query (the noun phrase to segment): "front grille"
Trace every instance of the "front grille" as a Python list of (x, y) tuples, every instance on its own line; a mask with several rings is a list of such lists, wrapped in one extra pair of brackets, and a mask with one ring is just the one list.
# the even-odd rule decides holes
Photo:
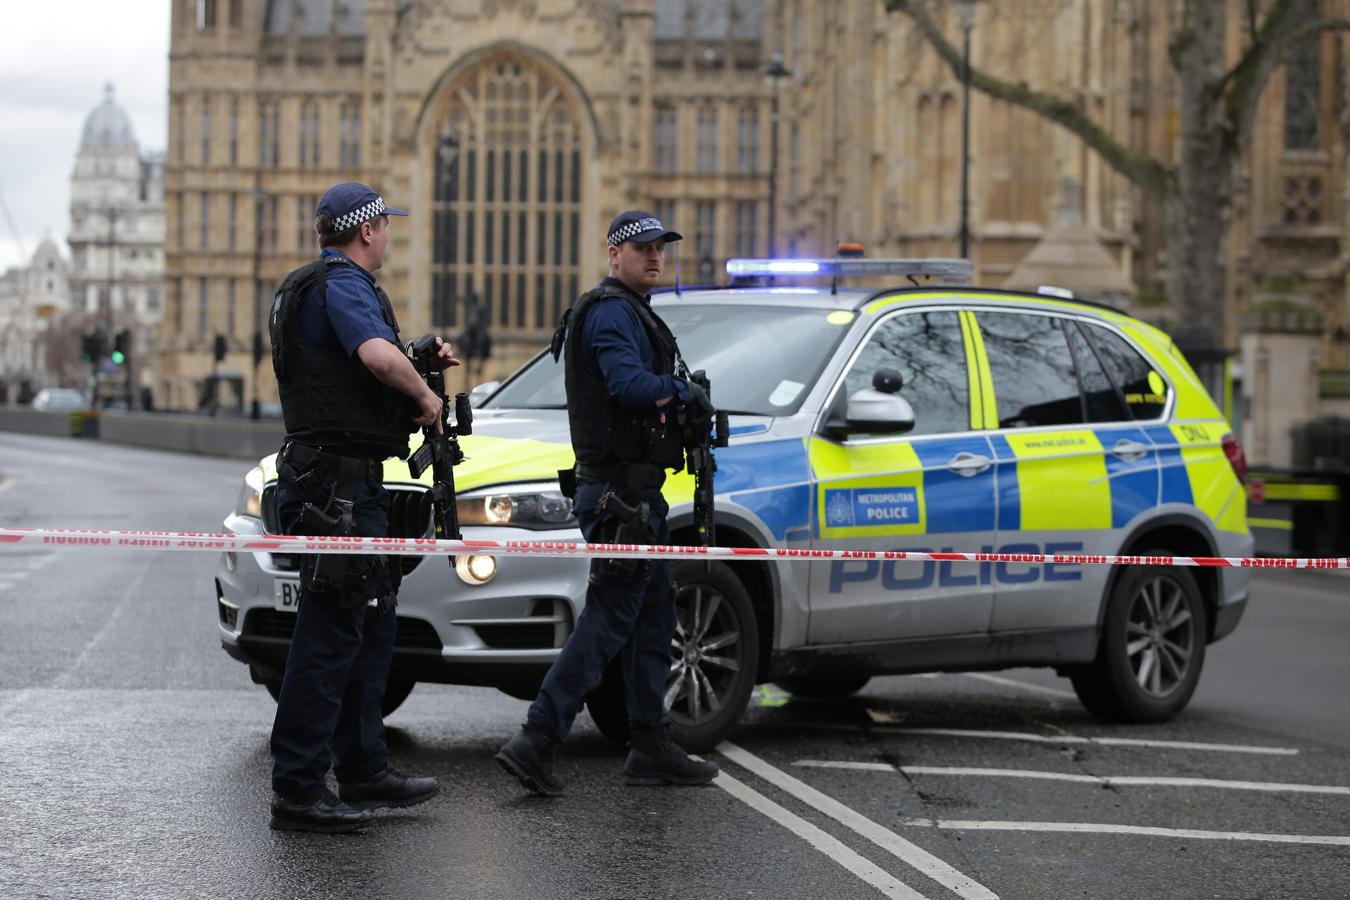
[(572, 629), (572, 616), (570, 604), (560, 598), (534, 598), (529, 616), (512, 622), (470, 623), (485, 646), (492, 649), (515, 650), (540, 649), (554, 649), (562, 647)]
[[(403, 538), (426, 538), (434, 535), (434, 526), (431, 516), (432, 503), (429, 492), (423, 487), (401, 486), (386, 486), (390, 496), (389, 536)], [(274, 482), (263, 489), (262, 506), (264, 531), (268, 534), (282, 534), (276, 496), (276, 486)], [(300, 567), (300, 557), (292, 554), (272, 554), (274, 565), (284, 571), (298, 572)], [(397, 557), (403, 576), (409, 574), (423, 561), (423, 555)]]
[[(288, 639), (292, 637), (297, 617), (296, 613), (265, 609), (255, 609), (246, 616), (243, 634), (247, 636)], [(441, 650), (443, 645), (433, 626), (424, 620), (399, 615), (396, 620), (395, 649)]]
[(479, 625), (475, 629), (480, 638), (487, 647), (494, 649), (545, 649), (554, 647), (554, 626), (548, 623), (540, 624), (527, 623), (504, 625)]
[(239, 612), (237, 608), (228, 605), (222, 600), (218, 600), (218, 613), (220, 624), (228, 629), (232, 631), (235, 629)]

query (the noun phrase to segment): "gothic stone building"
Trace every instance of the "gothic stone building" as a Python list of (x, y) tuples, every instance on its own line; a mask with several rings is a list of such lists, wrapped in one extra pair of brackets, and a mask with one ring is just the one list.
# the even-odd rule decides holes
[[(611, 217), (628, 207), (648, 207), (686, 235), (681, 260), (685, 281), (712, 277), (729, 255), (765, 252), (770, 90), (762, 76), (771, 52), (763, 39), (763, 0), (722, 0), (718, 3), (616, 0), (174, 0), (171, 46), (166, 314), (158, 391), (160, 404), (181, 408), (197, 406), (199, 382), (212, 371), (215, 334), (227, 337), (221, 374), (241, 375), (252, 398), (252, 342), (275, 283), (317, 252), (312, 215), (318, 196), (335, 181), (367, 181), (412, 218), (393, 221), (389, 261), (379, 274), (408, 336), (434, 329), (455, 336), (464, 326), (466, 304), (475, 298), (489, 314), (495, 350), (484, 377), (508, 372), (544, 344), (561, 310), (605, 272), (604, 230)], [(276, 398), (275, 383), (265, 359), (256, 386), (263, 403)]]
[[(612, 214), (634, 205), (652, 209), (687, 236), (677, 257), (685, 283), (716, 278), (726, 257), (768, 253), (773, 97), (781, 99), (776, 249), (781, 253), (827, 254), (838, 240), (863, 240), (870, 255), (956, 255), (960, 212), (962, 85), (905, 16), (869, 0), (174, 0), (170, 87), (166, 311), (160, 403), (192, 407), (217, 333), (228, 337), (223, 368), (253, 378), (250, 344), (273, 284), (316, 251), (311, 215), (318, 195), (335, 180), (364, 179), (413, 216), (394, 223), (389, 263), (380, 276), (408, 333), (461, 331), (469, 297), (486, 304), (497, 348), (486, 375), (503, 374), (543, 344), (560, 310), (604, 271), (603, 231)], [(1305, 42), (1273, 76), (1261, 102), (1252, 147), (1241, 165), (1228, 245), (1230, 348), (1238, 345), (1237, 323), (1271, 286), (1291, 286), (1325, 318), (1316, 366), (1347, 367), (1347, 324), (1344, 34), (1326, 33)], [(1106, 282), (1133, 285), (1132, 311), (1166, 322), (1160, 292), (1167, 263), (1159, 210), (1062, 128), (978, 93), (973, 93), (969, 151), (971, 253), (982, 285), (1004, 285), (1053, 229), (1097, 242), (1118, 269)], [(971, 55), (987, 71), (1070, 97), (1130, 146), (1170, 160), (1177, 144), (1177, 86), (1166, 56), (1180, 0), (1022, 0), (973, 4)], [(958, 3), (933, 3), (943, 33), (960, 46)], [(1228, 1), (1233, 58), (1242, 45), (1246, 2)], [(265, 401), (276, 396), (265, 360), (258, 390)], [(1345, 16), (1350, 0), (1323, 0), (1327, 16)], [(763, 72), (780, 53), (788, 74), (767, 80)]]

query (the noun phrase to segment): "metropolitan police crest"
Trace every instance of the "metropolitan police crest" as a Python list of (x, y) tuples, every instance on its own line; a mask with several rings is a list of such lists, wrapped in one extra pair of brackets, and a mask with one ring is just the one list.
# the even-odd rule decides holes
[(854, 525), (853, 507), (851, 500), (852, 491), (848, 490), (827, 491), (826, 510), (826, 521), (827, 527), (844, 527)]

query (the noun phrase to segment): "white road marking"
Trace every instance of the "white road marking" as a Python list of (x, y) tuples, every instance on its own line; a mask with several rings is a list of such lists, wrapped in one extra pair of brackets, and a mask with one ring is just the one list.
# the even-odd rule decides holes
[(14, 486), (16, 479), (11, 477), (0, 478), (0, 494), (4, 493)]
[(716, 748), (719, 753), (822, 813), (834, 819), (967, 900), (992, 900), (998, 895), (940, 859), (886, 828), (732, 743), (724, 742)]
[(1028, 683), (985, 673), (965, 673), (967, 677), (999, 685), (1051, 696), (1076, 700), (1078, 695), (1070, 691)]
[(1350, 846), (1350, 836), (1211, 831), (1207, 830), (1177, 829), (1148, 826), (1081, 823), (909, 819), (902, 820), (902, 824), (918, 827), (933, 827), (946, 830), (977, 830), (1140, 835), (1187, 839), (1233, 841), (1244, 841), (1335, 846)]
[(1332, 795), (1350, 795), (1350, 787), (1342, 786), (1162, 776), (1102, 776), (1034, 770), (970, 767), (894, 766), (884, 763), (820, 760), (797, 760), (793, 766), (854, 770), (899, 772), (907, 776), (926, 775), (933, 776), (998, 777), (1087, 783), (1104, 786), (1142, 786), (1201, 787), (1232, 790), (1284, 793), (1302, 793)]
[(813, 824), (791, 812), (723, 771), (717, 777), (714, 783), (753, 809), (787, 829), (886, 896), (908, 900), (923, 900), (923, 896)]
[(1216, 743), (1106, 737), (1090, 737), (1067, 734), (1049, 735), (1020, 732), (875, 725), (847, 725), (828, 723), (814, 723), (805, 727), (838, 731), (859, 731), (865, 728), (873, 733), (915, 735), (930, 735), (995, 740), (1012, 740), (1056, 745), (1069, 744), (1090, 744), (1106, 746), (1119, 746), (1285, 756), (1297, 755), (1300, 751), (1295, 748)]

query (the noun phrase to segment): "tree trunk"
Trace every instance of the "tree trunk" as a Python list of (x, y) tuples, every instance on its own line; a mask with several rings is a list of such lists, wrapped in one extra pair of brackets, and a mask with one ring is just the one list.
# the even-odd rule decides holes
[(1175, 189), (1163, 199), (1167, 243), (1167, 289), (1181, 320), (1173, 335), (1206, 386), (1216, 397), (1222, 381), (1222, 351), (1226, 334), (1226, 292), (1225, 237), (1227, 233), (1234, 169), (1239, 147), (1221, 96), (1225, 72), (1226, 3), (1190, 0), (1183, 6), (1183, 18), (1168, 48), (1178, 77), (1180, 137)]

